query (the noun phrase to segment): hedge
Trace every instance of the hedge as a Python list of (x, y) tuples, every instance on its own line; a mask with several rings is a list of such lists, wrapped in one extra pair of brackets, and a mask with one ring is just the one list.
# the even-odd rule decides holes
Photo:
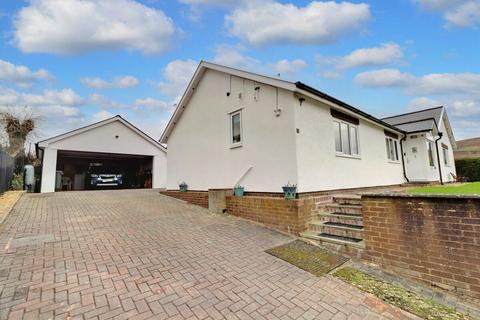
[(458, 177), (462, 177), (466, 179), (467, 181), (471, 182), (476, 181), (480, 181), (480, 158), (475, 158), (477, 159), (460, 159), (455, 161), (457, 174)]

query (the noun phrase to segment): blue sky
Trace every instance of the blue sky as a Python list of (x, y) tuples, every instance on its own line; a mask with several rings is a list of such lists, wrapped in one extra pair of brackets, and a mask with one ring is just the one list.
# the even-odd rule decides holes
[(159, 137), (198, 62), (204, 60), (220, 63), (289, 80), (300, 80), (379, 117), (439, 105), (446, 105), (457, 139), (480, 136), (480, 0), (434, 0), (354, 1), (208, 0), (39, 0), (23, 1), (3, 0), (0, 4), (0, 109), (18, 110), (27, 104), (29, 111), (40, 117), (40, 126), (34, 141), (120, 113), (155, 138)]

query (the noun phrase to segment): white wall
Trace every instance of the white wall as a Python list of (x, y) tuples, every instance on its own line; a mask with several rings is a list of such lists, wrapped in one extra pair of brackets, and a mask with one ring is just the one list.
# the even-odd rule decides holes
[(119, 121), (115, 121), (81, 133), (49, 144), (48, 147), (63, 150), (91, 152), (113, 153), (139, 155), (149, 155), (153, 156), (165, 153), (141, 136)]
[[(168, 140), (168, 160), (167, 189), (178, 189), (178, 183), (184, 181), (188, 184), (190, 190), (207, 190), (211, 188), (232, 188), (242, 175), (252, 166), (251, 170), (240, 183), (248, 191), (281, 192), (281, 187), (288, 182), (297, 183), (293, 103), (293, 93), (279, 89), (279, 103), (282, 110), (280, 117), (275, 116), (274, 111), (276, 104), (276, 89), (270, 86), (256, 83), (232, 76), (231, 96), (227, 97), (226, 92), (230, 90), (230, 76), (208, 68)], [(232, 149), (229, 141), (230, 123), (229, 113), (243, 107), (243, 146)], [(254, 99), (255, 86), (260, 86), (258, 100)], [(238, 94), (242, 94), (241, 100)]]
[(54, 192), (55, 190), (56, 167), (57, 161), (57, 149), (49, 148), (44, 150), (43, 155), (42, 167), (41, 190), (42, 193)]
[(53, 192), (55, 187), (51, 185), (51, 170), (55, 171), (56, 167), (56, 151), (59, 150), (108, 153), (138, 155), (153, 156), (152, 170), (153, 188), (166, 188), (167, 162), (167, 158), (166, 153), (148, 141), (142, 136), (131, 129), (118, 120), (113, 122), (94, 128), (49, 144), (45, 148), (45, 154), (43, 162), (44, 173), (42, 173), (42, 185), (41, 192)]
[(384, 129), (378, 126), (361, 120), (358, 127), (360, 154), (360, 159), (336, 156), (334, 139), (333, 122), (329, 107), (315, 100), (308, 99), (301, 105), (295, 100), (295, 117), (296, 127), (300, 129), (300, 133), (296, 135), (298, 171), (298, 187), (300, 192), (306, 192), (324, 190), (401, 184), (405, 182), (403, 172), (401, 160), (395, 163), (389, 161), (387, 157)]
[[(444, 182), (453, 182), (452, 174), (456, 176), (456, 170), (454, 156), (453, 148), (449, 138), (447, 132), (443, 118), (440, 124), (439, 129), (443, 134), (442, 138), (438, 142), (438, 144), (440, 155), (442, 173), (442, 177)], [(448, 146), (449, 165), (445, 167), (442, 147), (442, 143)]]

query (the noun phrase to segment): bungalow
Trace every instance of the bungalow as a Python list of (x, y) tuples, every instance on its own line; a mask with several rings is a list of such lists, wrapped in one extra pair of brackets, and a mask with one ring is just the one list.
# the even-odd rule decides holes
[(446, 182), (455, 180), (455, 165), (453, 159), (454, 139), (445, 108), (441, 107), (380, 119), (300, 82), (290, 82), (206, 62), (201, 62), (178, 105), (160, 140), (168, 145), (167, 189), (174, 190), (179, 188), (179, 183), (185, 182), (190, 190), (205, 191), (212, 189), (228, 189), (240, 183), (248, 192), (273, 193), (282, 192), (282, 186), (288, 183), (296, 184), (298, 192), (302, 193), (382, 186), (398, 185), (408, 182)]

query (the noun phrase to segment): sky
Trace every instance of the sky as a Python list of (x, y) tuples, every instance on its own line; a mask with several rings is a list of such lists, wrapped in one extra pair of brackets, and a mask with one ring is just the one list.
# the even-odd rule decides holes
[(204, 60), (293, 81), (301, 81), (378, 117), (442, 105), (446, 107), (457, 139), (480, 136), (480, 0), (379, 0), (373, 1), (235, 0), (0, 0), (0, 110), (32, 114), (38, 118), (39, 124), (33, 142), (119, 114), (155, 138), (159, 138), (199, 62)]

